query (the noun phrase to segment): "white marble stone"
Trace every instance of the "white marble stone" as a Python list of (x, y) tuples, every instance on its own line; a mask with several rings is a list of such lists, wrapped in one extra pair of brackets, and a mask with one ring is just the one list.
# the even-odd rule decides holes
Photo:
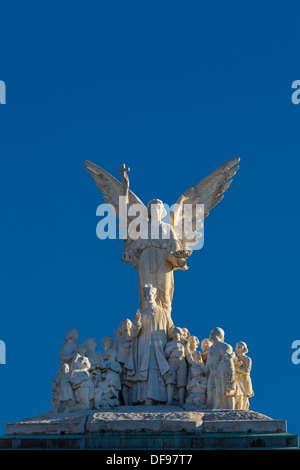
[(36, 434), (85, 434), (85, 426), (87, 418), (87, 411), (84, 412), (68, 414), (60, 413), (56, 413), (38, 414), (36, 417), (23, 419), (19, 422), (6, 424), (6, 435), (17, 434), (23, 435)]
[[(152, 284), (157, 290), (157, 303), (159, 307), (171, 312), (174, 287), (174, 271), (179, 269), (184, 271), (188, 269), (186, 260), (192, 253), (192, 248), (198, 243), (198, 239), (201, 235), (202, 221), (209, 213), (223, 198), (225, 192), (229, 187), (238, 169), (239, 158), (232, 158), (218, 168), (205, 178), (185, 191), (176, 202), (170, 216), (170, 223), (161, 221), (168, 214), (161, 199), (151, 199), (146, 206), (129, 188), (128, 168), (124, 164), (120, 171), (121, 175), (121, 182), (104, 169), (89, 161), (85, 161), (87, 170), (102, 193), (105, 202), (113, 206), (122, 226), (122, 230), (126, 230), (128, 235), (123, 251), (123, 262), (133, 264), (134, 268), (138, 270), (138, 283), (141, 309), (145, 308), (147, 304), (143, 289), (146, 284)], [(135, 211), (139, 211), (138, 223), (134, 224), (136, 218), (129, 210), (134, 207)], [(190, 212), (197, 205), (204, 205), (196, 211)], [(142, 236), (138, 236), (137, 225), (140, 229)], [(125, 205), (124, 211), (123, 201)]]
[[(180, 196), (170, 215), (170, 223), (162, 222), (167, 213), (162, 200), (151, 198), (146, 207), (129, 189), (128, 169), (124, 163), (120, 171), (121, 183), (101, 167), (86, 161), (88, 172), (93, 176), (98, 187), (104, 194), (104, 199), (114, 207), (118, 217), (132, 220), (129, 209), (136, 203), (143, 213), (144, 221), (138, 217), (139, 234), (128, 228), (122, 261), (133, 264), (138, 271), (138, 280), (140, 307), (135, 313), (133, 322), (127, 318), (115, 330), (116, 339), (107, 335), (102, 342), (105, 353), (97, 353), (97, 340), (93, 336), (81, 343), (76, 343), (80, 335), (75, 327), (69, 329), (60, 353), (61, 362), (69, 367), (71, 375), (69, 384), (67, 366), (55, 380), (52, 401), (55, 407), (50, 411), (71, 412), (80, 410), (113, 408), (123, 404), (147, 405), (163, 404), (170, 406), (177, 403), (182, 406), (186, 403), (208, 405), (215, 408), (225, 407), (234, 409), (235, 399), (232, 395), (232, 390), (239, 390), (240, 396), (239, 407), (250, 406), (243, 376), (249, 361), (244, 354), (236, 364), (237, 369), (244, 363), (244, 368), (236, 370), (239, 375), (239, 388), (235, 380), (233, 360), (231, 376), (226, 375), (226, 364), (220, 363), (224, 348), (231, 347), (223, 342), (224, 332), (219, 327), (213, 330), (210, 337), (211, 343), (204, 345), (203, 358), (207, 356), (207, 364), (203, 361), (201, 352), (197, 350), (200, 342), (197, 336), (191, 335), (187, 328), (174, 326), (171, 315), (174, 285), (173, 270), (187, 270), (186, 260), (192, 253), (191, 247), (195, 244), (198, 233), (187, 233), (188, 224), (199, 228), (198, 224), (222, 198), (238, 168), (239, 158), (233, 158)], [(187, 385), (190, 381), (192, 365), (203, 364), (203, 380), (193, 383), (187, 390)], [(189, 212), (201, 204), (200, 212)], [(125, 215), (120, 213), (124, 201), (126, 210)], [(67, 404), (73, 397), (75, 403)], [(82, 360), (86, 364), (82, 371)], [(221, 371), (224, 377), (220, 380)], [(230, 389), (228, 381), (232, 382)]]
[[(110, 335), (102, 339), (103, 353), (96, 352), (97, 342), (95, 338), (90, 338), (83, 343), (74, 343), (74, 339), (78, 339), (78, 330), (70, 328), (60, 356), (63, 361), (53, 382), (52, 412), (65, 412), (94, 409), (101, 411), (123, 405), (155, 405), (159, 404), (167, 406), (178, 405), (200, 405), (205, 409), (249, 409), (249, 398), (254, 395), (250, 378), (251, 360), (246, 354), (248, 350), (246, 343), (240, 341), (236, 345), (235, 353), (230, 345), (224, 342), (224, 331), (217, 327), (212, 330), (209, 339), (204, 339), (205, 357), (197, 349), (200, 343), (197, 337), (190, 334), (186, 328), (179, 328), (174, 325), (168, 312), (157, 305), (156, 300), (157, 289), (150, 285), (144, 286), (147, 307), (135, 313), (133, 323), (126, 318), (115, 331), (116, 341)], [(71, 362), (70, 371), (66, 359)], [(75, 381), (75, 376), (83, 381)]]
[(93, 432), (110, 431), (127, 432), (132, 431), (143, 432), (141, 431), (164, 432), (171, 431), (175, 432), (184, 431), (191, 431), (195, 432), (202, 423), (202, 413), (186, 412), (181, 409), (179, 412), (177, 407), (164, 407), (162, 411), (155, 410), (156, 407), (143, 406), (138, 412), (134, 409), (126, 411), (103, 412), (95, 413), (89, 416), (87, 422), (87, 432)]
[[(6, 425), (6, 434), (90, 434), (104, 432), (151, 432), (155, 433), (174, 432), (203, 433), (265, 433), (286, 432), (286, 423), (249, 410), (249, 398), (254, 395), (250, 375), (252, 361), (246, 354), (248, 350), (246, 343), (239, 341), (236, 345), (235, 353), (230, 345), (224, 342), (225, 332), (217, 326), (201, 343), (202, 352), (198, 351), (200, 335), (194, 336), (185, 328), (174, 327), (171, 312), (174, 284), (173, 273), (176, 269), (187, 270), (186, 260), (192, 253), (191, 247), (196, 240), (184, 234), (178, 235), (177, 228), (185, 224), (182, 210), (186, 204), (205, 204), (203, 218), (222, 198), (223, 192), (228, 188), (237, 169), (238, 159), (232, 159), (199, 183), (185, 191), (177, 202), (178, 206), (171, 214), (171, 225), (162, 222), (166, 212), (162, 201), (156, 199), (149, 201), (146, 209), (146, 225), (152, 237), (133, 239), (129, 230), (123, 253), (123, 261), (134, 265), (138, 272), (138, 281), (140, 305), (132, 321), (126, 318), (115, 331), (116, 340), (109, 335), (102, 339), (103, 353), (97, 352), (97, 341), (93, 336), (81, 343), (77, 343), (79, 336), (77, 328), (70, 328), (60, 351), (61, 366), (53, 382), (52, 413), (42, 414)], [(140, 201), (129, 189), (128, 169), (122, 168), (122, 182), (118, 181), (104, 170), (90, 162), (86, 162), (89, 172), (95, 179), (97, 185), (105, 194), (105, 200), (113, 205), (119, 215), (118, 196), (125, 196), (129, 207)], [(158, 230), (157, 237), (152, 236), (151, 230), (155, 225)], [(207, 314), (197, 306), (201, 315)], [(129, 406), (120, 406), (121, 402)]]
[(220, 433), (224, 432), (239, 433), (268, 433), (287, 432), (287, 425), (285, 420), (272, 419), (260, 413), (247, 410), (207, 410), (205, 413), (205, 419), (204, 419), (202, 432), (209, 433)]
[(185, 409), (174, 406), (123, 406), (107, 411), (84, 411), (68, 414), (40, 414), (33, 418), (28, 418), (16, 423), (10, 423), (6, 425), (6, 435), (17, 434), (79, 434), (105, 432), (178, 432), (209, 433), (233, 433), (237, 432), (244, 433), (265, 433), (286, 432), (286, 420), (274, 420), (262, 414), (253, 411), (241, 410), (202, 410), (194, 406), (185, 405)]

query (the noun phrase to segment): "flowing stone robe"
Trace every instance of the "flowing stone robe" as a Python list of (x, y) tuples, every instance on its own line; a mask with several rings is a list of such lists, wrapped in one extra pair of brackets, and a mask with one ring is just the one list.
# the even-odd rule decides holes
[(69, 400), (74, 400), (74, 395), (73, 390), (71, 384), (71, 372), (63, 373), (60, 368), (58, 373), (54, 379), (53, 382), (52, 390), (54, 395), (53, 396), (53, 400), (63, 402), (65, 402)]
[(140, 300), (140, 309), (146, 308), (146, 301), (144, 297), (143, 289), (145, 285), (150, 284), (157, 288), (157, 296), (156, 301), (159, 306), (170, 311), (172, 302), (174, 287), (174, 281), (173, 270), (178, 269), (187, 270), (186, 261), (184, 258), (177, 258), (171, 255), (172, 252), (183, 249), (181, 242), (178, 239), (172, 227), (168, 224), (161, 222), (159, 226), (158, 238), (151, 238), (151, 222), (148, 222), (148, 239), (143, 239), (139, 238), (136, 240), (129, 238), (123, 250), (123, 257), (122, 261), (128, 263), (133, 263), (135, 269), (138, 269), (139, 294)]
[(216, 392), (217, 396), (229, 396), (228, 387), (229, 383), (234, 384), (235, 374), (235, 370), (234, 366), (233, 359), (228, 357), (227, 359), (223, 358), (220, 362), (218, 367), (218, 371), (215, 382), (216, 388)]
[(165, 356), (164, 349), (170, 337), (170, 329), (174, 325), (168, 312), (160, 307), (151, 305), (141, 310), (141, 324), (138, 336), (133, 340), (129, 356), (124, 366), (127, 371), (127, 380), (130, 380), (132, 384), (132, 399), (133, 403), (143, 403), (148, 399), (162, 403), (167, 402), (166, 383), (172, 383), (172, 376), (170, 368)]
[(205, 366), (203, 370), (208, 375), (207, 390), (208, 405), (210, 408), (214, 408), (216, 404), (216, 379), (218, 372), (218, 367), (220, 362), (222, 358), (223, 353), (231, 347), (227, 343), (220, 341), (213, 344), (210, 348), (207, 355), (207, 361)]
[[(240, 397), (245, 397), (249, 398), (254, 396), (254, 392), (252, 386), (252, 382), (250, 376), (251, 367), (252, 363), (251, 359), (248, 356), (236, 357), (237, 362), (242, 360), (243, 364), (236, 370), (235, 375), (237, 383), (237, 393), (238, 398), (237, 400), (239, 404)], [(249, 402), (247, 399), (246, 402), (247, 410), (249, 406)]]

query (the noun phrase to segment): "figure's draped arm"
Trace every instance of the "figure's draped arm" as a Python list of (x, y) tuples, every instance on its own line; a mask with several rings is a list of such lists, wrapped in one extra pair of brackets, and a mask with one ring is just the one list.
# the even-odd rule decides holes
[(169, 315), (168, 313), (167, 331), (167, 338), (168, 342), (171, 342), (172, 340), (172, 338), (171, 333), (173, 327), (174, 329), (174, 324), (172, 319)]
[(123, 255), (122, 262), (127, 263), (133, 263), (134, 268), (137, 269), (138, 267), (139, 262), (140, 250), (142, 244), (142, 240), (139, 238), (136, 240), (129, 238), (125, 245), (123, 249)]
[(251, 371), (252, 365), (252, 361), (248, 356), (247, 358), (248, 360), (244, 362), (244, 367), (239, 370), (239, 372), (243, 374), (244, 375), (249, 375)]
[(166, 358), (168, 358), (169, 357), (171, 353), (174, 348), (174, 346), (172, 342), (171, 342), (167, 343), (167, 344), (165, 348), (165, 352), (164, 350)]
[(183, 248), (181, 241), (178, 238), (174, 229), (172, 225), (170, 227), (171, 249), (171, 252), (178, 251), (178, 250), (182, 250)]
[(196, 363), (193, 357), (191, 352), (188, 352), (190, 353), (186, 355), (186, 360), (188, 363), (188, 364), (192, 366), (193, 365)]
[(142, 326), (142, 323), (140, 322), (136, 322), (135, 324), (135, 320), (132, 324), (131, 331), (131, 335), (134, 340), (139, 334)]

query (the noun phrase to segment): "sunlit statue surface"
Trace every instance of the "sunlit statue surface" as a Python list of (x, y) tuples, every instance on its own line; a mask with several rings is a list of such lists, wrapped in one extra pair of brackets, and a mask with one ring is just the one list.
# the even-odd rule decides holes
[[(238, 168), (239, 158), (232, 158), (199, 183), (185, 191), (174, 206), (168, 223), (163, 221), (167, 214), (166, 207), (160, 199), (151, 199), (146, 206), (129, 189), (128, 168), (123, 165), (119, 171), (122, 175), (120, 182), (107, 172), (91, 162), (86, 162), (88, 172), (93, 176), (96, 184), (103, 194), (104, 201), (112, 206), (123, 228), (126, 220), (126, 237), (122, 261), (132, 264), (138, 271), (138, 283), (140, 304), (132, 320), (125, 318), (115, 330), (115, 337), (105, 336), (102, 342), (104, 353), (97, 353), (97, 340), (93, 337), (82, 343), (77, 343), (79, 330), (70, 327), (60, 353), (61, 362), (65, 365), (54, 382), (53, 397), (54, 410), (68, 411), (86, 409), (103, 409), (136, 405), (196, 406), (203, 408), (249, 409), (249, 399), (253, 394), (250, 377), (251, 361), (244, 353), (248, 351), (244, 342), (238, 342), (236, 348), (237, 360), (231, 346), (224, 342), (224, 332), (219, 326), (212, 330), (209, 338), (204, 338), (201, 343), (202, 353), (197, 349), (200, 345), (199, 334), (195, 337), (187, 328), (174, 325), (171, 314), (174, 285), (174, 269), (187, 270), (187, 259), (193, 252), (201, 234), (202, 222), (212, 208), (219, 203)], [(67, 403), (74, 394), (74, 403), (68, 406)]]
[[(140, 308), (144, 309), (147, 303), (144, 294), (144, 286), (150, 284), (157, 289), (156, 301), (157, 305), (171, 312), (174, 287), (174, 278), (173, 273), (175, 269), (188, 270), (186, 260), (192, 253), (192, 247), (197, 244), (202, 226), (201, 220), (208, 215), (210, 210), (221, 201), (233, 178), (238, 169), (239, 158), (233, 158), (224, 164), (197, 184), (186, 190), (177, 201), (170, 215), (170, 223), (163, 222), (163, 218), (167, 215), (163, 202), (158, 199), (151, 199), (146, 206), (140, 200), (129, 188), (128, 168), (123, 165), (119, 171), (122, 175), (121, 182), (102, 168), (89, 161), (85, 161), (88, 171), (92, 176), (97, 186), (103, 194), (104, 201), (114, 207), (116, 214), (124, 225), (124, 218), (127, 225), (134, 220), (132, 209), (137, 206), (145, 220), (143, 236), (135, 237), (132, 230), (128, 230), (127, 239), (123, 252), (123, 262), (132, 263), (135, 269), (138, 269), (138, 278), (140, 302)], [(124, 201), (126, 205), (125, 211), (120, 201)]]

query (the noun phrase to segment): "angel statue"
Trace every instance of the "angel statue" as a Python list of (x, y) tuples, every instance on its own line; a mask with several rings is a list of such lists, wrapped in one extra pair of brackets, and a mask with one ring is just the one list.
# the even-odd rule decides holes
[[(172, 304), (174, 285), (174, 278), (173, 271), (177, 269), (188, 270), (186, 261), (192, 252), (192, 247), (198, 242), (199, 232), (199, 219), (203, 219), (208, 215), (210, 210), (221, 201), (233, 178), (238, 169), (239, 158), (232, 158), (217, 169), (197, 184), (186, 190), (177, 201), (170, 215), (170, 224), (161, 221), (167, 214), (163, 202), (158, 199), (150, 200), (146, 207), (141, 201), (129, 188), (128, 168), (124, 164), (118, 172), (122, 173), (120, 182), (104, 169), (89, 161), (84, 162), (95, 183), (102, 193), (104, 201), (113, 206), (117, 216), (121, 219), (121, 204), (122, 196), (126, 203), (126, 215), (128, 224), (134, 220), (130, 208), (137, 204), (145, 216), (147, 231), (147, 236), (134, 236), (129, 229), (123, 252), (123, 262), (132, 263), (134, 268), (138, 270), (138, 278), (140, 305), (141, 309), (145, 308), (147, 304), (144, 294), (144, 286), (150, 284), (156, 288), (157, 292), (156, 303), (170, 313)], [(191, 222), (192, 230), (185, 230), (187, 221)], [(199, 211), (193, 210), (199, 206), (204, 208), (201, 215)], [(154, 224), (157, 229), (153, 233)], [(190, 210), (185, 210), (189, 206)]]

